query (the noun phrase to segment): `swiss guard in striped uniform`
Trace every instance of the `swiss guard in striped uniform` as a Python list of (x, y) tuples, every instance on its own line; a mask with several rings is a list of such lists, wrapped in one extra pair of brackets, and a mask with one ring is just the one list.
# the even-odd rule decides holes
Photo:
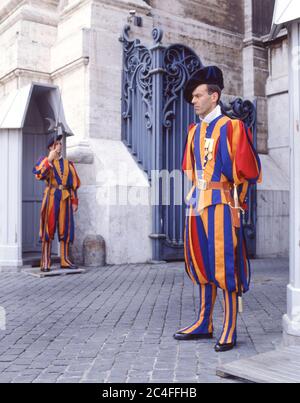
[(242, 121), (232, 119), (222, 114), (219, 102), (221, 92), (224, 87), (222, 70), (215, 66), (209, 66), (196, 71), (187, 82), (184, 93), (185, 99), (194, 106), (196, 115), (200, 116), (200, 123), (190, 126), (183, 158), (182, 168), (193, 184), (191, 191), (187, 197), (188, 209), (186, 220), (184, 239), (185, 263), (187, 273), (193, 283), (200, 286), (200, 306), (198, 318), (193, 324), (177, 331), (174, 335), (174, 339), (181, 340), (213, 338), (213, 311), (218, 288), (222, 289), (224, 298), (224, 319), (222, 332), (215, 346), (215, 351), (226, 351), (235, 347), (237, 337), (236, 328), (239, 296), (248, 291), (250, 270), (242, 228), (242, 212), (247, 208), (245, 200), (249, 185), (261, 181), (261, 164), (257, 153), (252, 144), (252, 134), (244, 125)]
[(42, 203), (40, 219), (40, 231), (39, 233), (42, 245), (41, 271), (50, 271), (51, 263), (51, 243), (54, 238), (55, 232), (57, 228), (60, 245), (61, 269), (74, 269), (78, 268), (69, 260), (69, 245), (74, 241), (74, 220), (73, 213), (77, 211), (78, 207), (78, 203), (77, 190), (80, 185), (80, 181), (73, 163), (62, 156), (62, 135), (57, 135), (57, 131), (49, 134), (47, 145), (49, 151), (49, 155), (40, 157), (33, 169), (36, 179), (45, 181), (46, 186)]

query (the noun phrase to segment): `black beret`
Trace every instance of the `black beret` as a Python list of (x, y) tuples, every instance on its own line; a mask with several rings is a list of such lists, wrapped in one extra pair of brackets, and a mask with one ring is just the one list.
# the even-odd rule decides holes
[(53, 132), (49, 133), (47, 140), (47, 148), (50, 148), (56, 141), (60, 141), (61, 140), (63, 136), (62, 135), (58, 135), (56, 131), (51, 131)]
[(208, 66), (203, 68), (202, 68), (193, 73), (187, 82), (185, 86), (184, 93), (184, 97), (187, 102), (191, 104), (193, 91), (201, 84), (206, 84), (217, 85), (222, 91), (224, 88), (223, 74), (221, 69), (216, 66)]

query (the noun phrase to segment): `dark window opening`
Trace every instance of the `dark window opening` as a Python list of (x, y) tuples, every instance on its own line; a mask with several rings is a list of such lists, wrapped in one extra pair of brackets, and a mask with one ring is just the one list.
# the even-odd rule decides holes
[(275, 0), (252, 0), (253, 13), (252, 20), (252, 24), (253, 34), (259, 36), (263, 36), (269, 34), (271, 27), (275, 2)]

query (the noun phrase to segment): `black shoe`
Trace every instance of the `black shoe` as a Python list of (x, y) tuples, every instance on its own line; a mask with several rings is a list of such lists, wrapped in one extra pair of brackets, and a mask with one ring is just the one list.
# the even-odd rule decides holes
[(40, 268), (41, 272), (50, 272), (50, 268), (41, 268), (41, 270)]
[(210, 333), (190, 334), (178, 332), (177, 332), (172, 336), (177, 340), (187, 340), (204, 339), (209, 339), (213, 338), (213, 334), (211, 333)]
[(215, 346), (214, 348), (216, 352), (223, 352), (228, 351), (232, 349), (236, 346), (236, 341), (233, 341), (235, 342), (224, 344), (222, 344), (218, 342)]

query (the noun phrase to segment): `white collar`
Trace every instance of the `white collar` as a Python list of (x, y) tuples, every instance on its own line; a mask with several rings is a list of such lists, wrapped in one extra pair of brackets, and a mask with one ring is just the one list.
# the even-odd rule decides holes
[(215, 119), (221, 115), (222, 115), (221, 109), (219, 104), (211, 112), (202, 119), (200, 117), (200, 120), (205, 122), (205, 123), (209, 124)]

